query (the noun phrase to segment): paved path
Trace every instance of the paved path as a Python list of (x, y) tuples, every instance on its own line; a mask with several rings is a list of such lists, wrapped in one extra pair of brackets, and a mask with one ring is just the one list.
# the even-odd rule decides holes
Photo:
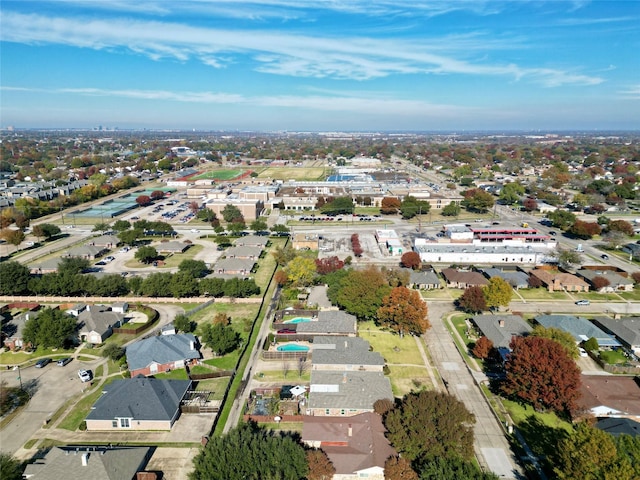
[(501, 427), (477, 384), (473, 374), (468, 368), (457, 349), (451, 336), (444, 325), (444, 316), (454, 308), (450, 302), (429, 302), (429, 316), (432, 326), (424, 337), (435, 367), (437, 368), (448, 391), (462, 401), (465, 405), (476, 417), (476, 423), (474, 427), (476, 456), (481, 467), (486, 470), (490, 470), (502, 478), (525, 478), (512, 452)]

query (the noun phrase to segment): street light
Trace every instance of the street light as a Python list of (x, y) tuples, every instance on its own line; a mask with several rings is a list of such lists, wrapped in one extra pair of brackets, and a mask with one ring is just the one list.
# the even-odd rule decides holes
[(13, 368), (14, 372), (16, 369), (18, 372), (17, 380), (18, 379), (20, 383), (20, 388), (21, 392), (23, 390), (23, 386), (21, 378), (20, 367), (21, 366), (17, 365)]

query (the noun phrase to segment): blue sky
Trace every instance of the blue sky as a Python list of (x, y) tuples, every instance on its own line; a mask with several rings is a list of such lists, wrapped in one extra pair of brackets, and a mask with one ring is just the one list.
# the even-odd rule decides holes
[(640, 1), (515, 1), (452, 0), (446, 1), (394, 0), (269, 0), (250, 2), (230, 0), (58, 0), (54, 1), (2, 0), (0, 7), (0, 127), (94, 127), (288, 131), (583, 130), (640, 129)]

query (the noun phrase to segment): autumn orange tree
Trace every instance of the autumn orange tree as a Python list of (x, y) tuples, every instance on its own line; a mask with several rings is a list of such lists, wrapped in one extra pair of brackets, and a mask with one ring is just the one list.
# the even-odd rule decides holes
[(472, 351), (473, 355), (480, 359), (484, 359), (488, 358), (494, 346), (492, 341), (485, 336), (481, 336), (476, 342), (474, 347)]
[(524, 337), (514, 336), (510, 344), (511, 352), (505, 365), (506, 377), (502, 385), (502, 392), (533, 405), (536, 410), (549, 409), (562, 414), (569, 414), (576, 409), (576, 403), (580, 396), (580, 370), (561, 344), (548, 338), (532, 336)]
[(422, 298), (418, 292), (401, 286), (392, 289), (390, 293), (382, 301), (382, 305), (377, 312), (378, 324), (391, 328), (402, 335), (405, 333), (421, 334), (425, 333), (430, 326), (427, 316), (428, 311), (426, 302)]
[(416, 252), (411, 251), (403, 254), (400, 262), (402, 266), (406, 268), (410, 268), (416, 270), (420, 268), (421, 262), (420, 255)]
[(335, 467), (324, 451), (320, 449), (306, 450), (306, 457), (309, 468), (309, 473), (306, 478), (309, 480), (331, 480), (336, 471)]
[(419, 476), (413, 469), (410, 462), (405, 458), (397, 456), (391, 456), (385, 461), (384, 474), (385, 480), (419, 480)]
[(487, 305), (484, 293), (482, 287), (474, 285), (466, 288), (462, 295), (456, 300), (456, 305), (462, 310), (469, 313), (478, 313), (487, 309)]

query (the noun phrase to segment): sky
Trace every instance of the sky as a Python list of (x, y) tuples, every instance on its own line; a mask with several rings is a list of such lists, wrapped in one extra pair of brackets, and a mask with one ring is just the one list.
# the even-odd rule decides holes
[(85, 128), (288, 131), (385, 131), (640, 130), (640, 1), (534, 0), (265, 0), (257, 1), (221, 0), (1, 0), (0, 5), (0, 128)]

